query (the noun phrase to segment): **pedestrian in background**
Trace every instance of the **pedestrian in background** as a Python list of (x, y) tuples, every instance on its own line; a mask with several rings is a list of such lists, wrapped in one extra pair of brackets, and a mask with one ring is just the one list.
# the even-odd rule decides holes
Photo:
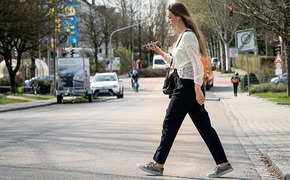
[(140, 59), (139, 58), (136, 62), (136, 68), (138, 69), (142, 69), (142, 63)]
[(181, 34), (179, 36), (177, 43), (172, 52), (172, 57), (170, 54), (163, 52), (152, 40), (146, 47), (147, 49), (155, 51), (162, 56), (166, 64), (170, 65), (172, 61), (172, 66), (174, 69), (172, 76), (174, 76), (175, 88), (168, 106), (163, 124), (162, 135), (159, 147), (157, 149), (153, 157), (154, 162), (151, 162), (147, 164), (138, 164), (137, 166), (144, 171), (156, 175), (163, 175), (164, 165), (178, 131), (185, 117), (188, 113), (210, 151), (217, 165), (213, 173), (208, 174), (208, 177), (219, 177), (233, 170), (231, 165), (228, 161), (219, 138), (215, 130), (211, 125), (210, 119), (207, 112), (204, 107), (205, 99), (201, 86), (202, 86), (204, 74), (204, 69), (200, 58), (208, 58), (205, 42), (202, 34), (198, 28), (197, 25), (187, 9), (182, 3), (176, 2), (168, 6), (167, 12), (168, 22), (172, 28), (177, 28)]
[(232, 75), (231, 81), (233, 84), (234, 92), (234, 96), (237, 96), (237, 92), (239, 83), (241, 81), (239, 75), (237, 71), (233, 77)]

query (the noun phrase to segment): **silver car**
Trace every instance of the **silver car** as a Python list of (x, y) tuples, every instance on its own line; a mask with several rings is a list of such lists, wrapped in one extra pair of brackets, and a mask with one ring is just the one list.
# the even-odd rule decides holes
[(117, 96), (117, 98), (123, 98), (123, 96), (124, 88), (122, 84), (122, 80), (120, 79), (119, 78), (116, 73), (96, 73), (92, 81), (91, 85), (91, 89), (92, 89), (94, 94), (98, 96)]
[(277, 77), (271, 79), (269, 83), (271, 84), (284, 83), (286, 84), (287, 82), (287, 75), (285, 72), (284, 74)]

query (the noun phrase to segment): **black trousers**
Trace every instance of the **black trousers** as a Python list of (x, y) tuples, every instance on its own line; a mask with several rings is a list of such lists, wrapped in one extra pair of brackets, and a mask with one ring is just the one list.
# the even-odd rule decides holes
[(173, 94), (169, 104), (163, 124), (162, 135), (160, 144), (155, 153), (153, 158), (156, 162), (160, 164), (164, 164), (167, 158), (175, 138), (186, 115), (188, 113), (196, 127), (206, 144), (214, 159), (216, 164), (220, 164), (224, 162), (228, 162), (225, 153), (218, 136), (215, 130), (211, 125), (210, 120), (208, 114), (203, 105), (199, 105), (196, 100), (195, 90), (194, 85), (194, 81), (187, 79), (180, 79), (177, 74), (176, 69), (174, 72), (174, 76), (176, 87)]
[(237, 94), (238, 87), (238, 83), (233, 83), (234, 93), (235, 94)]

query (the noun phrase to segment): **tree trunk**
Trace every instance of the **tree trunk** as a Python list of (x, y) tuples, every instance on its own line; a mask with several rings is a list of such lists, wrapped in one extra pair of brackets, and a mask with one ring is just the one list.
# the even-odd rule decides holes
[[(33, 55), (31, 58), (30, 76), (30, 78), (35, 77), (35, 67), (36, 69), (35, 63), (35, 59)], [(24, 69), (24, 65), (23, 63), (23, 67)], [(25, 76), (25, 74), (22, 75)]]
[(99, 51), (98, 47), (95, 47), (95, 57), (94, 55), (95, 59), (96, 71), (97, 73), (98, 71), (98, 49)]
[(17, 89), (16, 78), (15, 80), (16, 73), (12, 72), (9, 76), (10, 82), (10, 92), (13, 93), (17, 93), (18, 92)]
[(225, 56), (224, 49), (225, 47), (222, 40), (220, 38), (219, 41), (219, 45), (220, 49), (219, 47), (219, 52), (221, 63), (221, 71), (225, 71)]
[(226, 62), (225, 60), (226, 64), (226, 71), (229, 72), (231, 71), (231, 65), (229, 55), (229, 43), (225, 42), (224, 44), (225, 50), (225, 58)]
[(287, 77), (287, 96), (290, 96), (290, 81), (289, 79), (290, 75), (289, 77), (290, 67), (290, 58), (288, 56), (290, 49), (288, 39), (284, 39), (284, 47), (286, 47), (285, 50), (285, 61), (286, 65)]

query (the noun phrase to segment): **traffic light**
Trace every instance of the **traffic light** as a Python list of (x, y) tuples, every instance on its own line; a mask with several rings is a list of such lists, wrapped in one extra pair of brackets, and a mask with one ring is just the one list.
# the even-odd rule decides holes
[(274, 55), (276, 56), (279, 51), (279, 54), (281, 54), (281, 45), (278, 45), (274, 47)]
[(115, 56), (116, 52), (116, 49), (113, 49), (113, 53)]
[(74, 49), (71, 49), (70, 54), (72, 58), (74, 53), (75, 54), (74, 50), (75, 51)]
[(233, 8), (231, 6), (229, 9), (229, 16), (232, 17), (233, 15)]

